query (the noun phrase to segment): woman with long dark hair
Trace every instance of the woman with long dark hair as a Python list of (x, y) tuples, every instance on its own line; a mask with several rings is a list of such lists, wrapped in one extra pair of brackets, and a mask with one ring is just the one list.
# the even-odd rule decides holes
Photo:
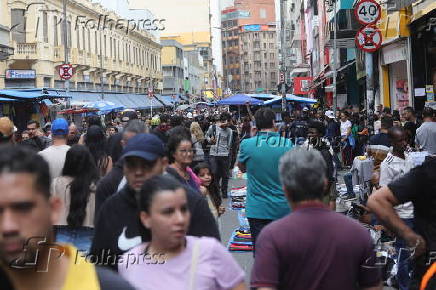
[[(214, 238), (206, 237), (196, 237), (187, 235), (191, 215), (189, 209), (186, 188), (168, 175), (154, 177), (145, 181), (141, 189), (138, 206), (140, 211), (138, 217), (141, 226), (151, 232), (151, 240), (134, 247), (125, 253), (122, 260), (127, 262), (118, 264), (118, 273), (130, 283), (136, 289), (182, 289), (186, 290), (201, 289), (216, 290), (220, 289), (237, 290), (246, 289), (244, 279), (244, 272), (224, 246)], [(126, 257), (138, 257), (134, 262)]]
[(52, 195), (59, 197), (65, 205), (58, 223), (56, 227), (57, 231), (57, 235), (56, 239), (58, 242), (71, 243), (81, 250), (88, 251), (91, 244), (94, 231), (95, 196), (96, 184), (99, 178), (98, 170), (95, 164), (94, 160), (87, 147), (80, 145), (73, 145), (66, 154), (66, 159), (61, 176), (54, 179), (52, 185)]
[(84, 139), (85, 143), (94, 159), (94, 161), (98, 168), (100, 177), (105, 176), (112, 168), (112, 161), (111, 157), (107, 153), (107, 141), (106, 137), (102, 128), (96, 125), (92, 125), (94, 126), (89, 127)]

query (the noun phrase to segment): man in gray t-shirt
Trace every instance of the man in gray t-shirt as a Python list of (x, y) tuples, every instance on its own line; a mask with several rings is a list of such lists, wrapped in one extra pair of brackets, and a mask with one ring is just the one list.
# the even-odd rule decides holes
[(418, 148), (421, 148), (426, 151), (430, 154), (436, 154), (436, 123), (434, 117), (434, 111), (431, 107), (426, 107), (423, 111), (423, 119), (424, 123), (418, 128), (416, 132), (415, 143)]
[(227, 198), (227, 192), (229, 176), (230, 158), (232, 139), (232, 130), (228, 127), (230, 119), (231, 118), (229, 113), (224, 112), (220, 116), (219, 121), (215, 124), (210, 126), (206, 134), (206, 138), (209, 144), (211, 144), (209, 155), (210, 162), (215, 178), (216, 182), (220, 189), (222, 194), (223, 198)]

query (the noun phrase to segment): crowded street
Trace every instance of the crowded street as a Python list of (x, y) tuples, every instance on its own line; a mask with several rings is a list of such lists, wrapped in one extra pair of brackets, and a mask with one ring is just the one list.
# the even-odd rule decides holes
[(38, 2), (12, 0), (0, 2), (0, 290), (313, 290), (436, 290), (436, 2), (432, 0), (56, 0)]

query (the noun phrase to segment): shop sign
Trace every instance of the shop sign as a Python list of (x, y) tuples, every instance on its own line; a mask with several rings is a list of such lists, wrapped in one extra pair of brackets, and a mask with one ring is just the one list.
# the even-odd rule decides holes
[(7, 71), (6, 69), (5, 78), (8, 79), (35, 79), (36, 77), (36, 71), (34, 70), (12, 70), (8, 69)]
[(395, 45), (394, 44), (384, 47), (382, 51), (383, 52), (382, 56), (382, 63), (385, 65), (391, 64), (396, 62), (403, 61), (407, 59), (406, 48), (405, 44), (406, 43), (402, 42)]
[(313, 79), (314, 78), (308, 77), (295, 77), (294, 80), (294, 94), (299, 95), (303, 95), (311, 93), (311, 89), (310, 89)]

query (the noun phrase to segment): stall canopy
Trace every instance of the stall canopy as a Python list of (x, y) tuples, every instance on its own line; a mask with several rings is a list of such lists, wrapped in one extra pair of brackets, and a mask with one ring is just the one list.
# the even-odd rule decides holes
[(66, 98), (72, 97), (65, 95), (65, 93), (54, 90), (39, 89), (19, 90), (10, 90), (4, 89), (0, 91), (0, 97), (8, 99), (14, 99), (24, 101), (40, 101), (45, 99)]
[(253, 98), (247, 95), (241, 94), (237, 94), (221, 100), (216, 103), (216, 105), (244, 105), (248, 103), (248, 104), (253, 105), (262, 105), (264, 102), (255, 98)]
[[(317, 103), (317, 100), (308, 98), (300, 97), (291, 94), (287, 94), (286, 96), (286, 100), (289, 101), (293, 101), (310, 104), (314, 104)], [(282, 96), (278, 96), (271, 100), (269, 100), (264, 102), (264, 105), (268, 105), (276, 103), (281, 101), (282, 100)]]
[(175, 101), (173, 100), (171, 96), (155, 95), (156, 98), (167, 107), (174, 107), (174, 105)]
[(121, 106), (109, 101), (96, 101), (98, 102), (93, 102), (86, 104), (88, 105), (83, 106), (88, 109), (97, 109), (99, 115), (106, 114), (113, 112), (121, 111), (122, 110), (126, 108), (123, 106)]
[(91, 102), (104, 101), (108, 101), (114, 103), (115, 105), (130, 109), (149, 109), (152, 107), (155, 109), (163, 108), (163, 104), (153, 97), (153, 98), (148, 97), (148, 95), (133, 94), (111, 93), (104, 93), (102, 101), (101, 97), (102, 97), (101, 93), (93, 92), (76, 92), (69, 92), (72, 97), (71, 105), (85, 105)]

